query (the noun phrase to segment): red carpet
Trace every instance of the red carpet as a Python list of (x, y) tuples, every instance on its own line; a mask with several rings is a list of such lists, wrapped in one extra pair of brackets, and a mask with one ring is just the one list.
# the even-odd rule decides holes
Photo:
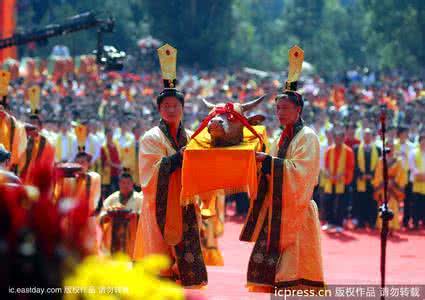
[[(332, 234), (322, 233), (322, 244), (325, 278), (327, 284), (380, 284), (380, 237), (378, 233), (370, 233), (364, 231), (346, 231), (342, 234)], [(232, 299), (270, 299), (269, 295), (254, 293), (248, 293), (245, 288), (247, 266), (252, 244), (238, 241), (238, 237), (242, 226), (241, 222), (227, 221), (225, 227), (225, 234), (219, 241), (225, 263), (225, 267), (208, 267), (209, 285), (202, 291), (189, 291), (188, 295), (200, 296), (205, 299)], [(416, 232), (397, 233), (396, 237), (390, 238), (387, 248), (387, 284), (425, 284), (425, 230)]]

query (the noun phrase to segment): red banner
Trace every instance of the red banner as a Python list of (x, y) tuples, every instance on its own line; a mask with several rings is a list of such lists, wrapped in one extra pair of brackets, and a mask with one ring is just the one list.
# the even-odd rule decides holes
[[(11, 36), (15, 33), (16, 20), (15, 19), (15, 8), (16, 0), (0, 0), (0, 39), (7, 38)], [(8, 47), (0, 50), (0, 63), (1, 63), (8, 58), (12, 58), (16, 59), (16, 47)]]

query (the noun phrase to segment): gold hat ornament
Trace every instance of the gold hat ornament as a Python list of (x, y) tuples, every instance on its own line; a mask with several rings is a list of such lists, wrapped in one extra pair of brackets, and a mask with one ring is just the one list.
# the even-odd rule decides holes
[(301, 74), (303, 61), (304, 61), (304, 53), (303, 49), (296, 45), (294, 45), (288, 52), (288, 62), (289, 60), (288, 76), (287, 80), (285, 84), (285, 90), (288, 91), (296, 91), (297, 89), (297, 83), (299, 78)]
[(297, 92), (297, 86), (298, 80), (301, 74), (303, 61), (304, 61), (304, 52), (299, 46), (295, 45), (288, 50), (288, 60), (289, 64), (288, 71), (288, 77), (285, 83), (284, 89), (282, 93), (276, 96), (275, 101), (279, 101), (283, 99), (288, 99), (297, 106), (301, 108), (301, 112), (304, 105), (304, 100), (301, 94)]
[(165, 88), (176, 88), (176, 71), (177, 53), (177, 49), (168, 44), (166, 44), (161, 47), (157, 49), (164, 85)]
[(157, 49), (163, 79), (164, 89), (157, 98), (157, 105), (159, 106), (163, 99), (167, 97), (174, 97), (179, 100), (182, 105), (184, 105), (184, 94), (180, 91), (176, 89), (177, 79), (176, 67), (177, 57), (177, 49), (168, 44), (166, 44), (161, 47)]

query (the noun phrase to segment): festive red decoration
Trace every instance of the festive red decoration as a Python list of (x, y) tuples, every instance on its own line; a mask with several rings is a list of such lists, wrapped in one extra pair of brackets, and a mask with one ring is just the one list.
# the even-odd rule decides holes
[(201, 123), (199, 127), (191, 137), (192, 139), (196, 137), (208, 124), (211, 119), (218, 115), (226, 114), (229, 121), (231, 121), (235, 119), (237, 119), (249, 130), (263, 143), (263, 139), (249, 123), (245, 116), (241, 115), (241, 114), (234, 110), (234, 104), (229, 102), (230, 103), (227, 103), (223, 106), (216, 106), (213, 110)]
[(93, 230), (89, 223), (90, 212), (89, 207), (89, 196), (86, 190), (86, 183), (77, 178), (78, 188), (72, 199), (54, 199), (52, 191), (55, 184), (63, 182), (65, 174), (59, 170), (53, 169), (49, 161), (41, 159), (34, 170), (32, 183), (39, 191), (39, 199), (31, 197), (26, 186), (7, 173), (0, 173), (0, 217), (6, 225), (0, 231), (0, 235), (6, 238), (12, 252), (16, 250), (19, 234), (25, 228), (33, 234), (35, 242), (44, 255), (51, 256), (58, 247), (65, 246), (67, 250), (82, 256), (90, 254), (89, 243), (93, 238)]
[(279, 140), (279, 147), (282, 146), (283, 143), (286, 137), (288, 137), (290, 141), (293, 137), (293, 125), (287, 125), (283, 131), (282, 130), (281, 136)]
[(16, 183), (0, 183), (0, 216), (3, 221), (7, 223), (6, 226), (8, 228), (1, 228), (1, 235), (5, 234), (5, 235), (12, 248), (17, 241), (18, 236), (17, 236), (20, 231), (28, 225), (28, 211), (21, 205), (21, 201), (25, 196), (25, 191), (22, 184)]

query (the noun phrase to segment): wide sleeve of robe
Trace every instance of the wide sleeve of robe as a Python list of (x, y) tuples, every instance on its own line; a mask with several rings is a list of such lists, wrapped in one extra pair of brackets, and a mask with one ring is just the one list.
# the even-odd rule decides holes
[(99, 201), (101, 196), (101, 176), (99, 173), (95, 172), (89, 172), (89, 176), (91, 177), (91, 185), (89, 195), (90, 206), (90, 210), (91, 212), (95, 210), (96, 210)]
[[(273, 158), (273, 173), (282, 168), (281, 174), (282, 194), (281, 234), (280, 249), (282, 250), (294, 243), (302, 227), (311, 205), (313, 190), (318, 181), (318, 177), (320, 170), (320, 147), (318, 139), (313, 130), (306, 127), (294, 139), (290, 145), (285, 159)], [(273, 184), (276, 184), (276, 176)], [(279, 174), (272, 174), (272, 176)]]
[(144, 194), (156, 193), (157, 183), (159, 170), (161, 163), (162, 158), (167, 155), (167, 150), (159, 134), (154, 132), (149, 131), (142, 137), (140, 141), (139, 152), (139, 174), (140, 184)]
[(16, 165), (19, 163), (19, 159), (24, 152), (26, 148), (27, 142), (27, 137), (24, 126), (21, 122), (16, 122), (16, 126), (14, 134), (13, 143), (12, 149), (13, 149), (11, 157), (11, 163), (12, 165)]
[(140, 217), (137, 232), (136, 243), (134, 253), (134, 258), (142, 257), (147, 253), (158, 253), (166, 251), (166, 245), (175, 245), (180, 242), (182, 234), (182, 211), (180, 205), (181, 177), (180, 172), (171, 172), (172, 164), (170, 156), (176, 153), (158, 127), (148, 130), (140, 140), (139, 153), (139, 177), (144, 199), (142, 206), (143, 213)]

